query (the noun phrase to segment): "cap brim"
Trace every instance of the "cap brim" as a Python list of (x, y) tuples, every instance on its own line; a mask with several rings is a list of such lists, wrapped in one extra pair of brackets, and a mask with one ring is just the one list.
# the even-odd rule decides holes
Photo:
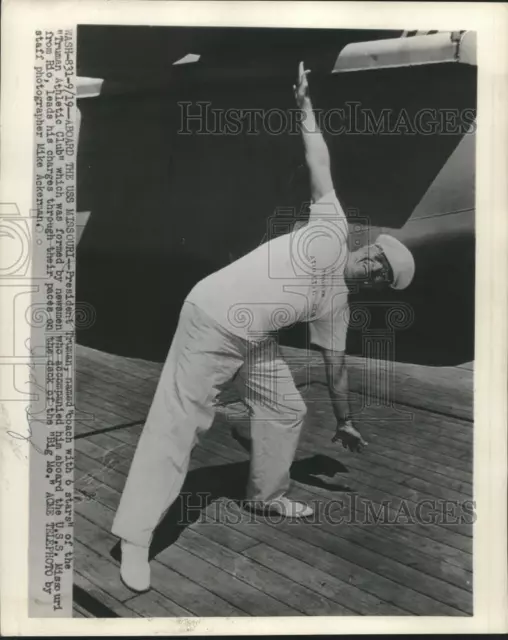
[(382, 234), (376, 239), (376, 244), (380, 246), (384, 253), (391, 267), (393, 275), (393, 280), (390, 287), (396, 290), (402, 290), (407, 288), (411, 283), (413, 279), (415, 271), (415, 264), (413, 256), (410, 250), (401, 242), (392, 236), (386, 234)]

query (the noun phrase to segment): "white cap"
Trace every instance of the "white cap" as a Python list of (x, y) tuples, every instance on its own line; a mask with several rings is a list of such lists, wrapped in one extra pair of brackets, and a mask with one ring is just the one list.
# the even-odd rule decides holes
[(390, 265), (393, 272), (393, 281), (391, 285), (393, 289), (401, 290), (407, 288), (413, 279), (415, 271), (415, 264), (413, 256), (410, 250), (402, 243), (391, 235), (381, 234), (376, 240), (375, 244), (379, 246), (383, 251)]

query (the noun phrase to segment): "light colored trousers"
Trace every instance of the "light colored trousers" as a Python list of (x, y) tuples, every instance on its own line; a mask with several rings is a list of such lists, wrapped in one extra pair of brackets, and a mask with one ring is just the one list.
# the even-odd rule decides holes
[(146, 546), (150, 544), (155, 529), (179, 494), (187, 473), (191, 452), (200, 434), (210, 428), (215, 414), (215, 401), (221, 389), (234, 375), (250, 414), (251, 448), (250, 472), (246, 492), (246, 500), (266, 501), (283, 493), (289, 486), (289, 472), (296, 450), (306, 407), (295, 386), (289, 367), (277, 354), (275, 340), (269, 339), (256, 345), (230, 333), (194, 304), (185, 301), (181, 312), (177, 329), (143, 430), (135, 454), (112, 528), (114, 534), (135, 544)]

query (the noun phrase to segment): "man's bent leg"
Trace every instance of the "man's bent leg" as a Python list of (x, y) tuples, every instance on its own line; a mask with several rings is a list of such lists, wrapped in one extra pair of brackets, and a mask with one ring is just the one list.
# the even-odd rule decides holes
[(182, 310), (179, 322), (132, 464), (112, 528), (112, 532), (124, 540), (141, 547), (149, 547), (155, 528), (179, 494), (187, 472), (191, 452), (199, 434), (210, 427), (214, 416), (214, 401), (221, 385), (229, 380), (243, 363), (242, 343), (224, 330), (193, 304), (186, 303)]
[(291, 372), (283, 359), (277, 356), (275, 344), (267, 342), (250, 352), (237, 378), (237, 383), (241, 387), (244, 399), (250, 412), (251, 454), (250, 474), (247, 489), (247, 501), (266, 503), (287, 491), (290, 483), (290, 468), (296, 452), (303, 422), (306, 412), (306, 406), (295, 386)]

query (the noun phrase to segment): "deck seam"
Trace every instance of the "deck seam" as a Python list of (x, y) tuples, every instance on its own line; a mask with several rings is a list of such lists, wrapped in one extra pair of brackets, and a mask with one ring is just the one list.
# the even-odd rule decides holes
[[(167, 568), (195, 584), (200, 588), (225, 601), (233, 607), (242, 611), (248, 615), (250, 614), (237, 605), (230, 602), (223, 597), (213, 592), (205, 586), (186, 576), (174, 569), (155, 559), (154, 560), (155, 562)], [(109, 557), (90, 547), (90, 545), (83, 542), (78, 537), (78, 540), (81, 544), (111, 563), (111, 564), (119, 569), (119, 565)], [(86, 516), (80, 513), (79, 515), (96, 527), (106, 532), (110, 535), (114, 535), (109, 530), (91, 520)], [(150, 587), (155, 591), (163, 598), (175, 605), (184, 608), (156, 588), (154, 587)], [(137, 594), (131, 597), (130, 596), (124, 600), (119, 601), (122, 605), (127, 606), (125, 603), (141, 594)], [(102, 506), (112, 512), (112, 509), (102, 501), (98, 500)], [(103, 588), (95, 582), (90, 577), (87, 579), (98, 587)], [(197, 617), (199, 614), (192, 612)], [(130, 606), (128, 608), (132, 610)]]
[[(406, 588), (409, 588), (403, 583), (401, 583), (391, 578), (387, 578), (381, 574), (377, 573), (375, 570), (367, 568), (362, 565), (357, 564), (354, 560), (349, 560), (349, 562), (357, 567), (375, 574), (383, 578), (391, 581), (397, 584)], [(467, 590), (465, 590), (453, 583), (451, 583), (446, 580), (442, 578), (439, 578), (431, 574), (428, 574), (423, 571), (419, 569), (414, 569), (413, 567), (413, 570), (423, 574), (435, 580), (440, 581), (451, 586), (455, 588), (460, 589), (466, 594), (467, 594), (471, 593)], [(373, 552), (386, 559), (401, 565), (402, 566), (406, 567), (409, 566), (405, 564), (400, 562), (389, 556), (387, 556), (381, 552), (377, 551), (376, 551), (374, 552)], [(418, 593), (420, 593), (426, 597), (428, 597), (435, 600), (440, 603), (453, 608), (457, 609), (457, 610), (462, 612), (462, 610), (458, 609), (452, 605), (451, 605), (436, 598), (433, 598), (424, 593), (421, 592), (416, 589), (412, 589)], [(98, 502), (99, 502), (106, 508), (111, 511), (113, 511), (110, 506), (106, 504), (99, 499)], [(349, 540), (349, 542), (351, 542), (355, 544), (359, 547), (367, 550), (368, 551), (372, 551), (363, 545), (354, 543), (353, 541)], [(110, 487), (105, 481), (104, 485), (105, 484), (111, 489), (117, 493), (119, 492), (113, 487)], [(328, 536), (331, 536), (332, 534), (324, 529), (324, 533)], [(92, 523), (96, 526), (98, 526), (104, 530), (106, 530), (104, 528), (99, 525)], [(331, 552), (327, 552), (339, 558), (342, 556), (337, 556)], [(406, 546), (410, 551), (411, 549), (412, 548), (408, 545), (403, 545)], [(424, 552), (420, 552), (424, 555), (429, 555)], [(313, 545), (318, 549), (321, 548), (316, 545)], [(86, 516), (81, 516), (84, 517), (91, 522)], [(221, 523), (227, 526), (228, 526), (227, 523)], [(233, 603), (229, 602), (234, 606), (237, 606)], [(362, 589), (360, 589), (366, 593), (370, 592), (366, 592)], [(162, 564), (165, 564), (163, 563), (159, 561), (161, 565)], [(467, 571), (467, 568), (462, 570)], [(295, 559), (300, 560), (299, 558), (295, 558)], [(121, 471), (122, 475), (125, 475)], [(261, 519), (260, 522), (264, 522)], [(178, 542), (174, 543), (178, 545)], [(258, 544), (264, 544), (262, 542)], [(422, 537), (426, 537), (424, 536), (419, 536)], [(88, 454), (84, 454), (82, 455), (86, 455)], [(453, 563), (449, 563), (447, 564), (451, 564)], [(455, 566), (457, 565), (453, 565), (451, 566)], [(177, 571), (177, 573), (181, 573), (179, 572)], [(468, 615), (467, 612), (466, 615)], [(415, 534), (418, 535), (420, 534)], [(221, 543), (216, 543), (219, 544)], [(307, 543), (310, 544), (312, 543)], [(255, 546), (257, 545), (252, 545)], [(398, 606), (400, 605), (395, 605)], [(401, 608), (403, 607), (398, 607)], [(170, 567), (173, 570), (172, 568)]]
[[(221, 459), (230, 464), (234, 464), (236, 462), (228, 458), (220, 453), (206, 449), (206, 442), (200, 444), (201, 447), (214, 455), (219, 456)], [(444, 542), (440, 541), (440, 544), (445, 545), (455, 550), (468, 555), (472, 555), (470, 552), (459, 547), (454, 546), (448, 542)], [(314, 491), (309, 486), (305, 485), (307, 491), (315, 496), (319, 499), (327, 499), (319, 493)], [(437, 542), (434, 538), (424, 535), (418, 531), (414, 531), (414, 534), (431, 542)], [(85, 452), (79, 452), (84, 456), (93, 461), (95, 460)], [(454, 535), (458, 535), (469, 540), (469, 537), (453, 531)], [(121, 470), (118, 470), (118, 473), (125, 477), (126, 477), (126, 473)], [(375, 486), (373, 487), (367, 483), (359, 481), (360, 484), (364, 484), (368, 487), (375, 488)], [(115, 491), (118, 491), (106, 482), (103, 483)], [(449, 562), (447, 563), (454, 566), (458, 566), (456, 564)], [(402, 500), (405, 498), (400, 498), (400, 496), (392, 496)], [(448, 530), (446, 527), (440, 527), (441, 529)], [(121, 441), (117, 441), (122, 444), (126, 444)], [(411, 548), (409, 545), (405, 545), (410, 549)], [(421, 552), (426, 554), (427, 556), (428, 554), (424, 552)], [(132, 446), (131, 444), (126, 446)], [(373, 481), (375, 483), (375, 477)]]

